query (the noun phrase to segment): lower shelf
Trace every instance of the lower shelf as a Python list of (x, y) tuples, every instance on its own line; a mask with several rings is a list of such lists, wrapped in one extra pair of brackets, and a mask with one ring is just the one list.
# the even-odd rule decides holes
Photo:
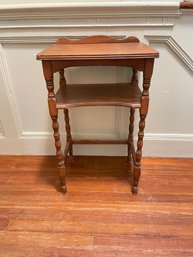
[(56, 94), (56, 105), (58, 109), (62, 109), (66, 108), (67, 109), (72, 107), (91, 106), (123, 106), (135, 108), (140, 108), (140, 102), (141, 92), (138, 86), (130, 83), (118, 83), (114, 84), (81, 84), (77, 85), (73, 84), (69, 84), (63, 87), (60, 87)]

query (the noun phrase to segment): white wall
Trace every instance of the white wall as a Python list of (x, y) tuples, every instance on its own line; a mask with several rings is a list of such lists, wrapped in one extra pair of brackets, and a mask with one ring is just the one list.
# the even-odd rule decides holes
[[(193, 26), (193, 12), (179, 10), (179, 1), (165, 1), (159, 2), (151, 1), (137, 1), (133, 2), (127, 1), (95, 1), (85, 1), (74, 4), (67, 1), (57, 1), (57, 5), (52, 1), (30, 1), (34, 5), (28, 5), (29, 1), (9, 1), (0, 2), (0, 149), (0, 154), (55, 154), (50, 119), (48, 114), (47, 103), (47, 93), (42, 73), (41, 63), (36, 60), (36, 54), (60, 37), (65, 36), (76, 38), (96, 34), (105, 34), (123, 38), (129, 35), (137, 36), (142, 41), (151, 45), (160, 52), (160, 58), (156, 60), (152, 83), (150, 91), (150, 107), (147, 122), (144, 149), (144, 156), (170, 156), (193, 157), (193, 120), (192, 116), (193, 104), (193, 46), (191, 37)], [(70, 110), (73, 135), (78, 137), (103, 138), (122, 138), (127, 137), (129, 113), (127, 108), (115, 107), (84, 107), (84, 108)], [(75, 68), (67, 71), (67, 80), (72, 83), (78, 81), (83, 83), (96, 82), (105, 82), (126, 81), (130, 73), (122, 68), (93, 68)], [(77, 154), (126, 155), (126, 146), (92, 146), (77, 146), (75, 150)], [(62, 137), (65, 138), (64, 127), (62, 123), (61, 130)], [(63, 124), (63, 118), (61, 114), (59, 119)]]

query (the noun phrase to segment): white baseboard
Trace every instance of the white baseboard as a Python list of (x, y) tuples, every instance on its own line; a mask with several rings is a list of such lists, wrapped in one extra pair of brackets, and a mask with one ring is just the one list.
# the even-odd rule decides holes
[[(186, 157), (193, 158), (193, 134), (147, 134), (144, 140), (143, 156), (156, 157)], [(3, 155), (55, 155), (54, 139), (50, 133), (41, 133), (34, 135), (32, 133), (22, 136), (17, 139), (6, 139), (4, 136), (0, 137), (0, 154)], [(75, 145), (74, 148), (74, 155), (93, 155), (116, 156), (125, 156), (127, 153), (127, 149), (125, 145)], [(61, 138), (64, 146), (65, 143), (65, 139), (63, 135)]]

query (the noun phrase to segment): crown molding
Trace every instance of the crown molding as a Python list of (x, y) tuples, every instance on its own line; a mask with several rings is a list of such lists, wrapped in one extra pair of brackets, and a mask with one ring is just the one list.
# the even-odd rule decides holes
[(45, 28), (49, 29), (64, 28), (89, 28), (96, 27), (94, 28), (109, 27), (147, 27), (151, 26), (156, 27), (164, 27), (173, 26), (177, 17), (181, 14), (179, 10), (179, 2), (160, 2), (118, 1), (110, 1), (108, 2), (88, 2), (76, 3), (30, 4), (0, 5), (0, 29), (28, 29), (37, 28), (41, 29)]
[[(51, 18), (56, 15), (60, 15), (65, 16), (66, 12), (69, 16), (77, 11), (82, 13), (82, 15), (87, 14), (93, 11), (98, 15), (100, 12), (102, 16), (104, 12), (105, 13), (116, 11), (121, 11), (126, 14), (126, 13), (130, 13), (135, 15), (135, 11), (138, 13), (159, 14), (164, 13), (168, 15), (177, 15), (179, 8), (179, 1), (173, 2), (163, 2), (145, 1), (141, 2), (137, 1), (117, 1), (99, 2), (95, 2), (89, 1), (91, 2), (63, 3), (47, 3), (25, 4), (20, 4), (0, 5), (1, 19), (5, 17), (6, 18), (12, 18), (15, 13), (15, 18), (19, 13), (23, 16), (17, 17), (22, 19), (24, 17), (28, 18), (27, 13), (32, 17), (38, 17), (41, 15)], [(51, 17), (46, 15), (51, 11)], [(68, 12), (71, 11), (71, 13)]]

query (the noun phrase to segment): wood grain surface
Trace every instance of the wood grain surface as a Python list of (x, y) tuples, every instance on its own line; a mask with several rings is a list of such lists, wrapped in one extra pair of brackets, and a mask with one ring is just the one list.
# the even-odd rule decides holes
[(65, 87), (60, 87), (56, 94), (56, 106), (58, 109), (75, 107), (88, 106), (122, 106), (140, 108), (140, 102), (141, 92), (138, 86), (128, 83), (118, 83), (116, 84), (84, 84), (76, 85), (70, 84)]
[(67, 38), (63, 38), (59, 39), (56, 43), (42, 51), (37, 55), (37, 60), (63, 60), (96, 59), (94, 58), (100, 59), (104, 59), (133, 58), (155, 58), (159, 57), (159, 53), (148, 45), (139, 42), (139, 40), (135, 37), (129, 37), (125, 39), (121, 40), (106, 36), (92, 36), (79, 40), (68, 40)]
[(58, 182), (57, 174), (56, 161), (54, 157), (28, 156), (0, 156), (0, 257), (22, 257), (26, 256), (33, 257), (81, 257), (85, 256), (114, 257), (168, 256), (189, 257), (193, 256), (193, 188), (192, 184), (193, 176), (193, 159), (176, 159), (142, 158), (142, 173), (138, 195), (131, 195), (128, 177), (128, 168), (125, 157), (75, 157), (75, 162), (67, 164), (67, 181), (69, 189), (68, 194), (64, 195), (58, 192), (56, 186)]

